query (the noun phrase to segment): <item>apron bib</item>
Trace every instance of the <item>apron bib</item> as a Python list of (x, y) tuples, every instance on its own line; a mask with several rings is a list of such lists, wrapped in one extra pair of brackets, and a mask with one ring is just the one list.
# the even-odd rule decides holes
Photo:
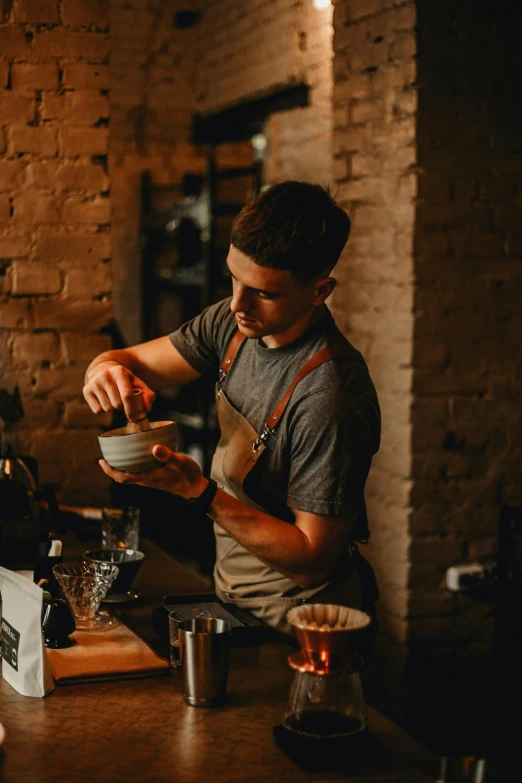
[[(313, 588), (302, 588), (297, 583), (263, 563), (242, 546), (218, 524), (214, 523), (216, 541), (215, 590), (220, 599), (246, 609), (264, 622), (282, 632), (292, 633), (292, 628), (286, 620), (286, 613), (296, 605), (314, 600), (323, 603), (337, 603), (359, 608), (361, 604), (361, 593), (356, 569), (352, 567), (352, 558), (348, 556), (346, 572), (341, 579), (326, 582)], [(258, 435), (248, 421), (228, 400), (222, 387), (233, 360), (244, 337), (239, 331), (233, 337), (222, 365), (220, 378), (216, 386), (216, 406), (221, 434), (212, 462), (211, 475), (221, 489), (252, 508), (261, 511), (266, 511), (243, 493), (244, 479), (255, 466), (265, 449), (268, 438), (275, 434), (274, 428), (279, 421), (297, 383), (307, 374), (325, 361), (345, 354), (329, 349), (320, 350), (298, 373), (279, 404), (268, 418), (262, 433)]]

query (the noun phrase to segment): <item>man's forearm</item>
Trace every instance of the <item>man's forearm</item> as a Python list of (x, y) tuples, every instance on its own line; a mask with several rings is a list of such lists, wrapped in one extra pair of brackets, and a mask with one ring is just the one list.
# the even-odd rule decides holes
[[(294, 523), (288, 523), (263, 511), (253, 508), (218, 488), (206, 513), (251, 554), (276, 571), (290, 578), (303, 587), (313, 587), (328, 579), (349, 543), (358, 506), (354, 506), (354, 512), (346, 516), (325, 515), (294, 509)], [(187, 499), (199, 499), (208, 487), (208, 480), (202, 475), (199, 465), (187, 455), (173, 451), (159, 444), (153, 447), (153, 454), (162, 465), (144, 474), (133, 474), (121, 473), (102, 461), (102, 468), (107, 475), (121, 483), (137, 484), (165, 491)]]
[(209, 516), (222, 527), (247, 550), (264, 563), (304, 587), (308, 587), (322, 583), (328, 574), (318, 569), (317, 556), (305, 534), (297, 527), (261, 511), (251, 508), (222, 490), (218, 490), (208, 512)]

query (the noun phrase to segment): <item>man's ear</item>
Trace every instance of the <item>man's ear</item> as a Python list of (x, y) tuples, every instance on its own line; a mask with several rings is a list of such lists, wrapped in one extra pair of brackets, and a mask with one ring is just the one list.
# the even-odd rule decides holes
[(319, 305), (323, 304), (333, 291), (337, 283), (336, 279), (330, 277), (324, 278), (317, 281), (315, 285), (315, 292), (314, 305)]

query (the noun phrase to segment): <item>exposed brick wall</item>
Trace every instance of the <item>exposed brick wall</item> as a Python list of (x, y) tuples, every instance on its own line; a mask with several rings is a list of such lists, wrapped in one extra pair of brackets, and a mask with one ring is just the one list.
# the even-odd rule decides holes
[(413, 328), (413, 247), (415, 223), (416, 169), (416, 71), (415, 8), (413, 2), (394, 3), (387, 0), (337, 2), (334, 9), (334, 161), (339, 200), (353, 220), (352, 234), (345, 252), (334, 273), (339, 283), (333, 295), (332, 309), (340, 327), (366, 357), (379, 394), (383, 419), (382, 446), (374, 461), (367, 487), (367, 502), (373, 538), (364, 550), (378, 574), (381, 592), (379, 605), (380, 645), (375, 656), (371, 682), (381, 697), (399, 697), (408, 636), (410, 532), (408, 523), (411, 486), (411, 428)]
[(433, 730), (444, 712), (466, 709), (465, 685), (485, 678), (490, 667), (494, 604), (451, 595), (445, 587), (445, 572), (451, 564), (495, 559), (500, 503), (520, 503), (520, 311), (521, 291), (519, 225), (521, 194), (520, 116), (512, 108), (520, 103), (520, 65), (516, 11), (506, 3), (403, 3), (350, 1), (334, 6), (334, 155), (341, 200), (353, 218), (353, 236), (335, 274), (341, 282), (334, 296), (334, 312), (344, 330), (366, 355), (380, 395), (383, 412), (383, 442), (368, 483), (368, 503), (374, 538), (367, 551), (379, 575), (381, 635), (369, 682), (382, 705), (397, 716), (402, 706), (412, 704), (413, 728), (433, 716)]
[[(139, 230), (140, 224), (140, 176), (143, 171), (150, 170), (154, 183), (177, 186), (178, 190), (164, 197), (163, 204), (181, 197), (182, 180), (185, 173), (205, 173), (210, 146), (191, 143), (193, 118), (197, 108), (196, 96), (198, 44), (202, 25), (198, 22), (187, 28), (176, 26), (176, 13), (183, 11), (199, 11), (203, 5), (200, 0), (175, 0), (153, 3), (142, 0), (114, 0), (111, 4), (111, 32), (112, 50), (110, 71), (111, 93), (111, 141), (109, 166), (112, 186), (112, 242), (114, 285), (113, 298), (116, 327), (125, 343), (132, 344), (143, 339), (140, 284), (142, 264)], [(228, 166), (252, 163), (252, 148), (225, 144), (215, 150), (217, 165)], [(164, 319), (172, 330), (177, 324), (176, 313), (169, 310)]]
[(229, 106), (269, 94), (282, 87), (303, 83), (309, 86), (309, 106), (275, 114), (268, 120), (266, 129), (269, 142), (265, 168), (265, 181), (270, 184), (287, 179), (299, 179), (326, 185), (332, 183), (332, 98), (332, 9), (316, 10), (311, 3), (297, 0), (217, 0), (205, 7), (199, 39), (198, 109), (204, 114), (213, 113)]
[(174, 0), (152, 3), (145, 0), (112, 0), (111, 5), (111, 131), (110, 170), (112, 185), (113, 220), (112, 227), (114, 282), (114, 315), (118, 328), (126, 343), (131, 344), (142, 339), (141, 303), (139, 284), (141, 276), (141, 253), (139, 236), (140, 214), (140, 173), (149, 169), (154, 181), (181, 186), (183, 174), (188, 171), (204, 171), (206, 151), (190, 143), (191, 127), (195, 106), (195, 47), (198, 25), (185, 29), (176, 28), (173, 21), (176, 13), (182, 10), (198, 10), (201, 2)]
[(0, 5), (0, 342), (1, 350), (0, 387), (12, 392), (18, 385), (26, 414), (19, 424), (3, 427), (3, 443), (11, 443), (18, 453), (33, 455), (39, 462), (42, 481), (60, 483), (62, 500), (91, 503), (104, 494), (107, 482), (99, 479), (97, 433), (104, 422), (85, 411), (80, 397), (85, 366), (94, 353), (108, 346), (108, 339), (99, 333), (111, 317), (110, 211), (109, 180), (106, 169), (109, 117), (107, 64), (109, 52), (109, 0), (16, 0)]
[[(515, 4), (488, 1), (434, 4), (418, 0), (419, 91), (418, 139), (419, 191), (415, 245), (415, 302), (412, 465), (412, 566), (418, 578), (411, 585), (410, 618), (411, 677), (415, 690), (422, 691), (431, 682), (441, 703), (454, 684), (474, 683), (491, 671), (491, 640), (493, 632), (493, 604), (466, 597), (455, 598), (444, 589), (444, 571), (453, 563), (496, 560), (499, 513), (501, 503), (522, 503), (520, 402), (522, 343), (521, 311), (522, 293), (520, 212), (522, 205), (522, 123), (520, 112), (522, 73), (519, 38), (521, 9)], [(433, 679), (434, 661), (439, 674)]]

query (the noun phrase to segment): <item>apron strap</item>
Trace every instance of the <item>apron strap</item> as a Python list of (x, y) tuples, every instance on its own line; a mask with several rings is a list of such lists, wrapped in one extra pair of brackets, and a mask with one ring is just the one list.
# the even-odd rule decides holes
[(220, 366), (220, 381), (222, 381), (230, 369), (239, 347), (245, 338), (245, 337), (239, 330), (233, 335), (224, 358)]
[(307, 375), (325, 362), (338, 358), (347, 358), (354, 355), (352, 351), (343, 346), (327, 347), (317, 352), (301, 369), (296, 375), (278, 404), (266, 420), (262, 431), (256, 440), (252, 445), (252, 450), (255, 454), (267, 440), (270, 436), (275, 434), (275, 429), (287, 406), (294, 390), (298, 383)]
[[(271, 435), (275, 435), (275, 429), (285, 410), (296, 386), (305, 376), (327, 361), (338, 358), (347, 358), (353, 356), (353, 350), (343, 345), (338, 345), (320, 350), (304, 365), (296, 375), (278, 404), (266, 420), (262, 431), (252, 445), (252, 452), (257, 453), (261, 447)], [(220, 388), (234, 360), (238, 350), (245, 337), (239, 330), (232, 337), (223, 360), (220, 366), (219, 387)]]
[(349, 353), (341, 347), (335, 348), (325, 348), (317, 352), (301, 369), (296, 375), (279, 403), (272, 413), (268, 418), (267, 423), (273, 428), (279, 421), (285, 410), (293, 392), (298, 383), (308, 374), (327, 361), (337, 358), (347, 358)]

